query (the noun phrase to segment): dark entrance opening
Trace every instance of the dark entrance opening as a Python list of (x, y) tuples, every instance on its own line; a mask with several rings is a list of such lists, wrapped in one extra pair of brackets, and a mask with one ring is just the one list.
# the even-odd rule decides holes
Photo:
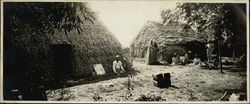
[(54, 68), (53, 72), (55, 80), (62, 80), (70, 78), (72, 75), (72, 46), (69, 44), (55, 44), (51, 45), (51, 46), (53, 54), (53, 64)]

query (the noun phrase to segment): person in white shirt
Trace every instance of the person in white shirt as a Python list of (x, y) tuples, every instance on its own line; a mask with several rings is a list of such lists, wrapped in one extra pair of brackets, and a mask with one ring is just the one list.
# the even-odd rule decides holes
[(212, 54), (214, 47), (213, 49), (213, 44), (209, 41), (207, 45), (206, 43), (206, 49), (207, 47), (206, 52), (207, 50), (207, 56), (208, 62), (211, 62), (212, 60)]
[(120, 56), (118, 55), (116, 55), (116, 58), (113, 62), (113, 69), (114, 73), (115, 73), (120, 76), (121, 74), (125, 72), (124, 67), (123, 69), (122, 62), (120, 60)]

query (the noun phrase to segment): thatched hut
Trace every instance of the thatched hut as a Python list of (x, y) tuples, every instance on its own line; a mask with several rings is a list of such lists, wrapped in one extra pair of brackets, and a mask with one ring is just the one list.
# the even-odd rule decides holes
[[(112, 62), (114, 59), (116, 54), (122, 54), (122, 50), (121, 45), (111, 32), (107, 30), (107, 29), (103, 24), (98, 18), (96, 14), (90, 10), (90, 8), (86, 6), (87, 10), (92, 13), (93, 17), (96, 18), (92, 21), (86, 21), (85, 18), (80, 18), (84, 23), (80, 25), (81, 30), (74, 29), (68, 32), (65, 32), (60, 30), (54, 29), (54, 32), (44, 34), (42, 31), (40, 34), (36, 34), (32, 33), (32, 28), (25, 28), (20, 27), (22, 31), (17, 31), (15, 35), (7, 32), (8, 28), (5, 27), (4, 38), (4, 75), (6, 80), (10, 79), (27, 77), (32, 72), (41, 74), (46, 79), (55, 79), (60, 80), (72, 78), (87, 78), (95, 76), (94, 64), (101, 64), (104, 69), (106, 74), (112, 74)], [(7, 21), (3, 24), (8, 24)], [(4, 12), (8, 14), (8, 11)]]
[(165, 25), (161, 23), (156, 22), (148, 21), (144, 26), (137, 36), (133, 41), (131, 45), (131, 52), (132, 56), (137, 57), (144, 58), (147, 51), (147, 43), (148, 43), (150, 39), (155, 39), (158, 46), (159, 51), (157, 56), (159, 61), (167, 61), (170, 63), (174, 52), (180, 55), (184, 55), (189, 50), (197, 54), (202, 58), (204, 59), (206, 55), (204, 42), (199, 39), (198, 36), (192, 28), (188, 25), (180, 22), (176, 22), (172, 21)]

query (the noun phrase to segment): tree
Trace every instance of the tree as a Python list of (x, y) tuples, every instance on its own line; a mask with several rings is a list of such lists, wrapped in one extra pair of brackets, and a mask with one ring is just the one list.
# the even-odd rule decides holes
[(65, 32), (66, 33), (74, 29), (78, 29), (78, 33), (81, 30), (80, 25), (84, 23), (80, 18), (84, 18), (84, 20), (93, 22), (94, 17), (92, 13), (86, 8), (86, 4), (84, 3), (70, 2), (56, 2), (52, 3), (46, 2), (14, 2), (8, 2), (4, 3), (4, 23), (5, 31), (8, 33), (12, 34), (17, 34), (25, 28), (29, 28), (35, 33), (48, 33), (53, 32), (54, 28)]
[[(221, 56), (220, 52), (221, 54), (220, 48), (223, 43), (228, 44), (233, 42), (232, 40), (234, 36), (234, 31), (232, 31), (233, 25), (233, 11), (230, 7), (232, 6), (230, 4), (226, 4), (216, 3), (217, 4), (211, 3), (185, 3), (181, 4), (178, 4), (176, 8), (174, 13), (178, 14), (175, 14), (175, 18), (170, 18), (173, 19), (180, 20), (188, 24), (195, 30), (199, 37), (206, 41), (212, 41), (216, 43), (217, 43), (217, 53), (220, 60), (219, 61), (221, 71), (222, 73)], [(177, 15), (178, 18), (176, 18)]]

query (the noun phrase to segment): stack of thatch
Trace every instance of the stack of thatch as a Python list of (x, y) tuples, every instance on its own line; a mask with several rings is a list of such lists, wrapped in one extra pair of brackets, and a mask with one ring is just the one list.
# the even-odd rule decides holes
[(159, 51), (158, 56), (161, 60), (171, 61), (172, 56), (174, 52), (178, 54), (183, 55), (189, 50), (194, 51), (194, 52), (201, 51), (204, 53), (203, 50), (204, 50), (202, 45), (195, 32), (189, 25), (179, 22), (170, 22), (164, 26), (162, 23), (148, 21), (131, 44), (132, 51), (132, 55), (136, 57), (141, 57), (141, 58), (145, 56), (147, 49), (149, 40), (152, 39), (156, 40), (156, 42), (158, 46)]

